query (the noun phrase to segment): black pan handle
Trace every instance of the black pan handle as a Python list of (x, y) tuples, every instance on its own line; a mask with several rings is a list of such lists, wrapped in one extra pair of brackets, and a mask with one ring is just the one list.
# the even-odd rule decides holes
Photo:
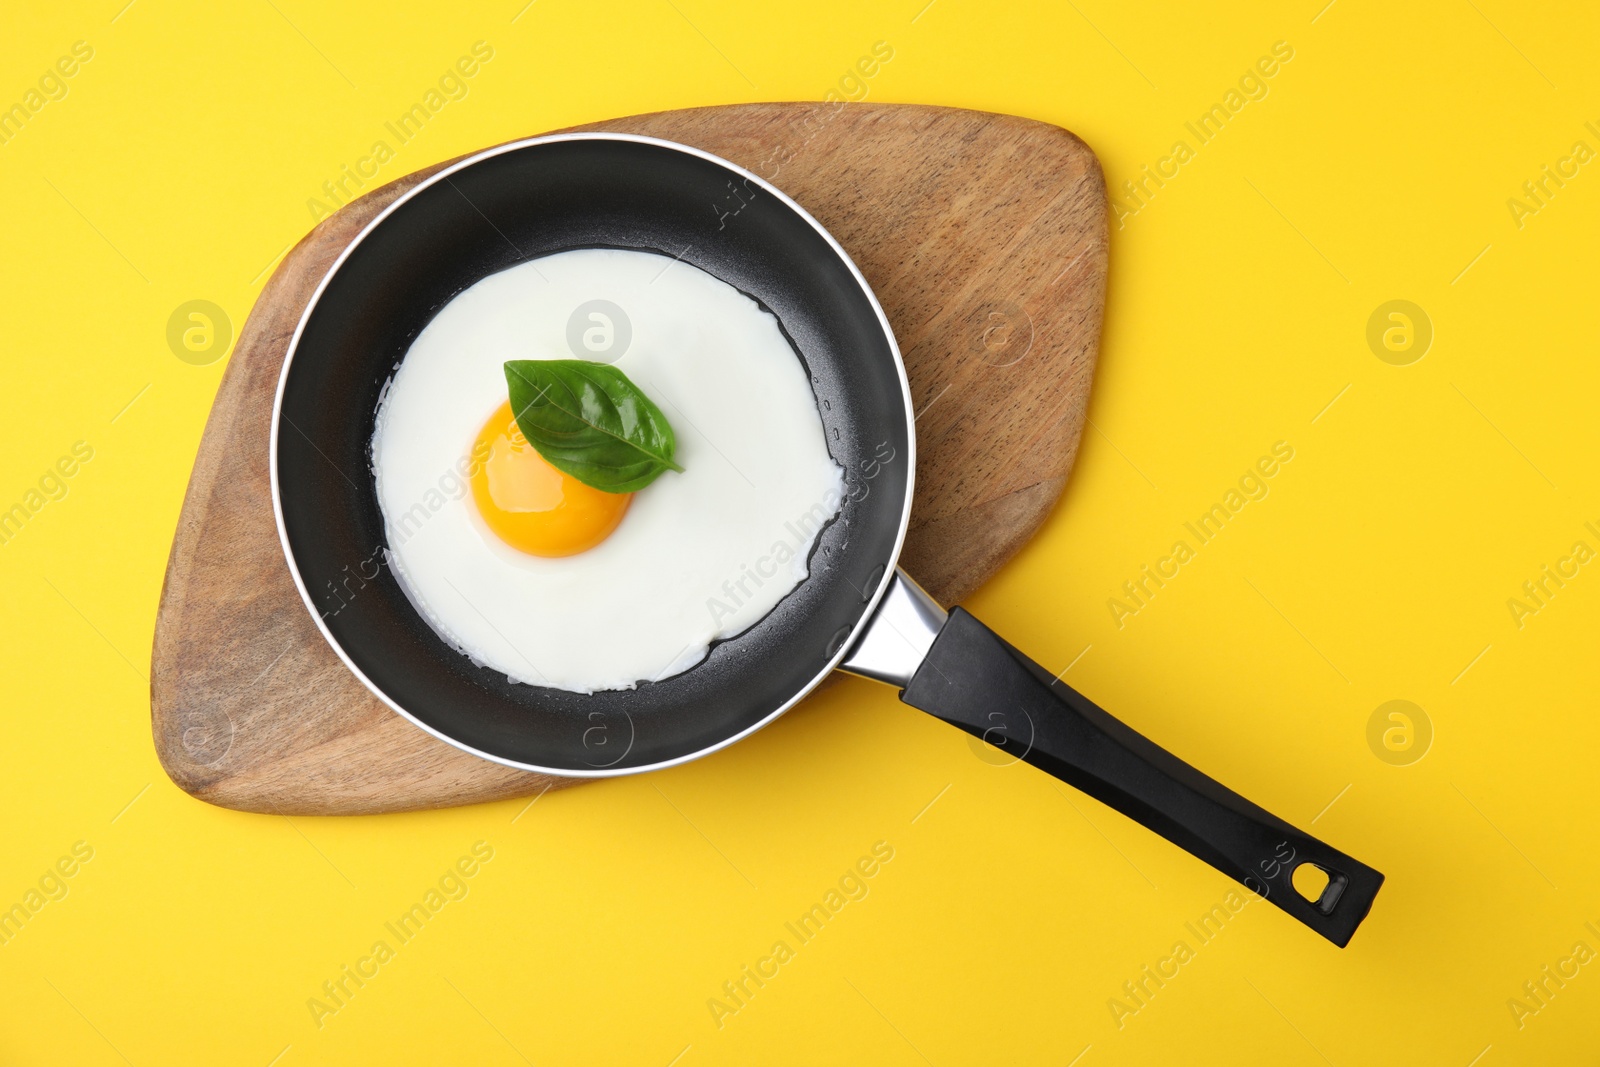
[[(1339, 946), (1344, 947), (1370, 909), (1384, 875), (1290, 825), (1167, 752), (1060, 681), (958, 606), (942, 621), (942, 611), (901, 573), (878, 618), (886, 618), (888, 637), (878, 636), (879, 648), (913, 647), (923, 656), (906, 682), (881, 669), (859, 670), (860, 650), (843, 667), (903, 686), (903, 701), (966, 731), (1108, 804), (1245, 885)], [(1305, 898), (1291, 883), (1294, 870), (1307, 862), (1322, 870), (1329, 879), (1316, 900)]]

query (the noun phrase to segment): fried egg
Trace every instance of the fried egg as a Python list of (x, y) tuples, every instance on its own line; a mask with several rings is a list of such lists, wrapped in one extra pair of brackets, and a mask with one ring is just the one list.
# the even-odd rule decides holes
[[(583, 693), (626, 688), (683, 672), (701, 661), (714, 641), (735, 636), (760, 620), (806, 577), (812, 549), (822, 528), (837, 515), (844, 497), (843, 471), (832, 459), (807, 371), (773, 315), (734, 287), (687, 263), (650, 252), (588, 248), (537, 258), (482, 279), (447, 303), (414, 341), (382, 393), (372, 445), (373, 469), (392, 571), (419, 613), (445, 641), (472, 660), (517, 682)], [(550, 466), (522, 436), (510, 410), (503, 364), (508, 360), (574, 358), (612, 363), (660, 408), (676, 432), (678, 466), (634, 494), (605, 494)]]

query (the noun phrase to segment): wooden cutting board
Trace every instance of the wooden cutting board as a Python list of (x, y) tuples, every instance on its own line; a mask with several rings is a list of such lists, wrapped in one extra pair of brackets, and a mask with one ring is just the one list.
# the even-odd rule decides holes
[[(928, 106), (780, 103), (679, 110), (619, 119), (575, 128), (648, 134), (706, 149), (769, 179), (820, 219), (860, 266), (887, 313), (905, 358), (917, 417), (918, 465), (912, 519), (902, 563), (941, 603), (956, 603), (978, 587), (1035, 532), (1063, 488), (1079, 442), (1097, 350), (1106, 283), (1107, 203), (1099, 163), (1084, 142), (1059, 127), (1008, 116)], [(197, 798), (233, 809), (291, 814), (352, 814), (424, 809), (519, 796), (579, 781), (517, 771), (465, 754), (415, 727), (376, 699), (348, 672), (317, 631), (291, 580), (274, 525), (268, 473), (269, 420), (286, 347), (316, 285), (354, 234), (397, 196), (446, 163), (442, 163), (365, 194), (319, 224), (278, 266), (244, 325), (205, 429), (170, 557), (156, 624), (151, 678), (153, 733), (160, 760), (175, 783)]]

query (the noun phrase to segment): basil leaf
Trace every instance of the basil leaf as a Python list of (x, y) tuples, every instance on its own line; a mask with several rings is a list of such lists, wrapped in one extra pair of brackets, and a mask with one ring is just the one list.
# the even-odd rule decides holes
[(666, 470), (683, 471), (674, 461), (675, 433), (661, 410), (620, 371), (611, 365), (576, 359), (507, 361), (504, 365), (512, 410), (523, 435), (548, 463), (587, 485), (611, 493), (630, 493), (646, 487)]

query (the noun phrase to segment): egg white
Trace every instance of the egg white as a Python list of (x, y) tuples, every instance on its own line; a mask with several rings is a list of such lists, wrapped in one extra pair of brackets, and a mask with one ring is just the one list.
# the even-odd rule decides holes
[[(831, 458), (807, 373), (774, 316), (728, 284), (686, 263), (649, 252), (592, 249), (545, 256), (485, 278), (451, 300), (416, 338), (384, 392), (371, 447), (392, 570), (421, 615), (453, 648), (515, 681), (583, 693), (627, 688), (680, 673), (702, 660), (713, 641), (739, 634), (766, 614), (807, 575), (807, 559), (821, 528), (837, 514), (844, 496), (843, 472)], [(682, 473), (668, 472), (636, 495), (616, 532), (588, 552), (562, 558), (530, 557), (502, 543), (479, 518), (467, 482), (472, 444), (488, 416), (507, 399), (503, 362), (514, 359), (575, 358), (567, 342), (567, 321), (578, 305), (597, 299), (613, 301), (629, 316), (633, 337), (616, 365), (660, 407), (674, 428)]]

